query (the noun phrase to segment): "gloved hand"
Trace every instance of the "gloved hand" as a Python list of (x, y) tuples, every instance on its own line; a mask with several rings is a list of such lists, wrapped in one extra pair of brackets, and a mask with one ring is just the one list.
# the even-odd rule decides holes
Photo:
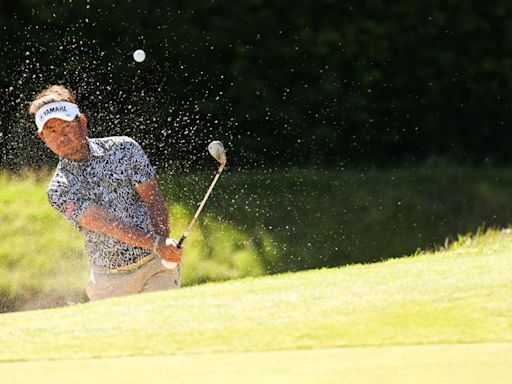
[(157, 254), (162, 258), (162, 263), (165, 267), (169, 269), (173, 269), (181, 262), (182, 256), (183, 246), (179, 248), (177, 246), (178, 241), (174, 239), (168, 238), (164, 241), (160, 242), (157, 247)]

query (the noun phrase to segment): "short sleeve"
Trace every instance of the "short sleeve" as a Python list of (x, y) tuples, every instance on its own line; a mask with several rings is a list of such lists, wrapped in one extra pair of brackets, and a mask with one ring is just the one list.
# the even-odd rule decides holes
[(132, 179), (134, 184), (140, 184), (148, 181), (156, 176), (156, 172), (150, 163), (146, 155), (140, 146), (137, 142), (133, 141), (131, 157), (132, 164), (133, 170)]
[(85, 210), (91, 206), (94, 202), (84, 198), (81, 194), (71, 191), (67, 186), (63, 185), (62, 186), (54, 185), (55, 186), (50, 186), (47, 192), (48, 200), (51, 206), (56, 210), (76, 228), (79, 229), (79, 221)]

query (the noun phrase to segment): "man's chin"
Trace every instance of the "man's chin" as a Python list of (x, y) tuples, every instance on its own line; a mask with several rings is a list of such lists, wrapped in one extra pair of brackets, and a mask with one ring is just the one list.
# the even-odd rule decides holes
[(75, 153), (75, 151), (70, 148), (66, 148), (68, 149), (64, 149), (60, 150), (60, 156), (65, 158), (74, 157)]
[(75, 147), (71, 147), (63, 150), (61, 150), (60, 156), (71, 160), (81, 157), (79, 152)]

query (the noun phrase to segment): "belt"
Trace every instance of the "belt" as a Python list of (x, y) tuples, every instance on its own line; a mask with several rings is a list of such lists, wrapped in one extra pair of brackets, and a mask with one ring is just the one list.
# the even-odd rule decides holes
[(140, 259), (133, 263), (113, 269), (95, 267), (99, 270), (110, 274), (126, 273), (133, 272), (154, 259), (155, 259), (155, 255), (154, 254), (150, 254), (150, 255), (144, 257)]

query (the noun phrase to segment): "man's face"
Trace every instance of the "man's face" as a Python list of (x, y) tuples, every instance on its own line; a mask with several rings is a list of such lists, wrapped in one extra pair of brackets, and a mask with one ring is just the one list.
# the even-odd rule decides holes
[(44, 126), (40, 136), (48, 147), (57, 155), (72, 160), (82, 160), (88, 156), (88, 149), (86, 137), (87, 130), (85, 121), (83, 121), (79, 118), (69, 121), (54, 118), (47, 121)]

